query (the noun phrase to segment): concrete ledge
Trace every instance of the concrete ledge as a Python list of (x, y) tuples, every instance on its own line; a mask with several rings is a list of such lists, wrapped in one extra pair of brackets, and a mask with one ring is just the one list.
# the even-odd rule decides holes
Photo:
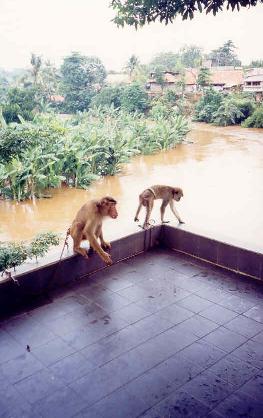
[[(98, 270), (105, 269), (105, 275), (108, 269), (95, 252), (88, 261), (81, 256), (72, 254), (64, 256), (60, 262), (58, 260), (44, 263), (33, 265), (26, 271), (24, 266), (15, 273), (12, 277), (16, 280), (16, 284), (13, 280), (7, 280), (0, 283), (0, 313), (18, 307), (23, 301), (32, 299), (32, 296), (37, 296), (47, 294), (50, 289), (65, 285), (81, 277), (86, 276)], [(157, 245), (161, 229), (161, 225), (156, 227), (127, 236), (112, 242), (111, 254), (113, 262), (116, 263), (136, 255)]]
[(209, 262), (232, 271), (250, 276), (257, 279), (263, 280), (263, 253), (252, 251), (233, 245), (208, 238), (207, 237), (177, 228), (175, 228), (164, 224), (162, 234), (162, 244), (168, 248), (176, 250)]
[[(212, 263), (220, 267), (258, 279), (263, 281), (263, 254), (244, 249), (197, 234), (178, 228), (164, 225), (153, 227), (145, 231), (141, 231), (114, 241), (112, 243), (111, 255), (114, 263), (127, 259), (158, 245), (184, 253), (207, 262)], [(19, 285), (10, 280), (0, 283), (0, 311), (12, 310), (21, 304), (25, 300), (32, 302), (32, 296), (36, 296), (48, 294), (48, 291), (53, 288), (65, 285), (77, 279), (90, 274), (98, 270), (105, 270), (105, 276), (107, 273), (107, 268), (100, 258), (94, 253), (87, 261), (84, 257), (71, 254), (62, 258), (61, 263), (57, 260), (30, 267), (29, 271), (24, 271), (24, 266), (21, 272), (14, 275)]]

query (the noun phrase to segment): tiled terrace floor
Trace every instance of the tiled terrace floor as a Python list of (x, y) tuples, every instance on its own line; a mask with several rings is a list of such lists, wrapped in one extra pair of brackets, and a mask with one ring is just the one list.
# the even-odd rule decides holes
[(148, 418), (211, 417), (263, 417), (263, 315), (262, 286), (254, 281), (234, 276), (204, 265), (196, 264), (170, 251), (156, 250), (114, 266), (70, 286), (53, 293), (53, 301), (2, 321), (0, 327), (0, 418), (7, 418), (85, 418), (122, 418), (143, 417)]

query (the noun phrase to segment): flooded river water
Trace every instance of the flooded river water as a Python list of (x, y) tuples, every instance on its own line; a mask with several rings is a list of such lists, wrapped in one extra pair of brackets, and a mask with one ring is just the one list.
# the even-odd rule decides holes
[[(138, 202), (138, 194), (145, 188), (153, 184), (167, 184), (183, 187), (184, 197), (176, 206), (185, 223), (182, 228), (206, 234), (211, 237), (242, 245), (248, 248), (263, 250), (263, 129), (244, 129), (240, 127), (230, 127), (224, 128), (203, 124), (194, 124), (185, 144), (178, 145), (175, 149), (153, 155), (135, 157), (132, 162), (124, 167), (122, 173), (116, 176), (103, 178), (91, 186), (88, 191), (76, 189), (51, 190), (53, 198), (38, 200), (34, 203), (30, 202), (15, 203), (10, 201), (0, 201), (0, 241), (11, 240), (28, 240), (40, 231), (43, 232), (51, 230), (64, 234), (81, 205), (88, 199), (105, 195), (112, 195), (118, 200), (119, 216), (118, 220), (108, 220), (105, 225), (105, 238), (111, 239), (139, 230), (133, 219)], [(159, 222), (159, 201), (153, 211), (152, 218)], [(178, 224), (168, 208), (166, 218), (170, 219), (173, 226)]]

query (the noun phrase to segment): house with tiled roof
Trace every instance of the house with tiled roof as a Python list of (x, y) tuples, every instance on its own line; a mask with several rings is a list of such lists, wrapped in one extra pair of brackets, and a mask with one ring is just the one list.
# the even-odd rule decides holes
[[(159, 95), (170, 89), (175, 89), (180, 86), (180, 82), (184, 82), (184, 92), (196, 92), (198, 89), (197, 81), (198, 77), (199, 69), (193, 68), (187, 68), (184, 73), (167, 71), (163, 72), (163, 85), (161, 85), (156, 81), (154, 73), (151, 73), (150, 78), (148, 79), (146, 87), (150, 96)], [(226, 67), (213, 67), (209, 69), (210, 75), (209, 85), (219, 91), (237, 89), (241, 89), (244, 82), (244, 74), (242, 68)]]
[(257, 99), (262, 99), (263, 95), (263, 68), (254, 68), (247, 71), (245, 76), (244, 81), (243, 91), (246, 92), (254, 93), (255, 94)]

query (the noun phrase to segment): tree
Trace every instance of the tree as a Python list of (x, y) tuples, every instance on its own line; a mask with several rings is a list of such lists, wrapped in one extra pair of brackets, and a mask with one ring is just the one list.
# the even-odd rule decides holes
[(162, 71), (175, 71), (177, 66), (180, 62), (180, 58), (178, 54), (171, 52), (165, 52), (155, 55), (154, 57), (150, 63), (149, 62), (149, 67), (150, 71), (156, 71), (156, 69), (158, 69)]
[(181, 61), (183, 66), (189, 68), (194, 68), (200, 66), (202, 59), (202, 49), (194, 45), (189, 45), (191, 46), (186, 46), (180, 50)]
[(217, 111), (221, 104), (223, 100), (223, 95), (215, 90), (211, 88), (209, 88), (201, 98), (197, 104), (195, 110), (195, 120), (201, 121), (209, 123), (213, 122), (214, 113)]
[(163, 71), (159, 70), (161, 69), (160, 68), (156, 69), (156, 70), (154, 74), (154, 76), (156, 83), (160, 85), (163, 92), (163, 88), (165, 84), (165, 80)]
[(249, 63), (249, 67), (263, 67), (263, 60), (261, 59), (257, 59), (259, 60), (252, 60), (250, 64)]
[(122, 92), (121, 99), (121, 107), (126, 111), (131, 113), (136, 112), (142, 113), (143, 112), (147, 109), (148, 105), (148, 96), (144, 89), (140, 84), (136, 83), (132, 83), (132, 84), (124, 88)]
[(219, 66), (239, 66), (241, 65), (241, 61), (240, 61), (235, 53), (236, 46), (234, 44), (231, 40), (226, 41), (223, 46), (218, 48), (218, 49), (213, 50), (209, 56), (212, 61), (212, 65)]
[(59, 77), (57, 68), (49, 61), (46, 61), (43, 65), (40, 72), (40, 79), (41, 89), (43, 92), (44, 96), (50, 98), (50, 96), (57, 93), (59, 84)]
[(132, 55), (129, 59), (125, 67), (125, 70), (128, 71), (130, 79), (132, 79), (133, 74), (137, 66), (138, 68), (139, 64), (139, 58), (134, 55)]
[(190, 2), (186, 0), (169, 0), (165, 1), (159, 0), (112, 0), (111, 5), (116, 12), (117, 13), (114, 19), (115, 23), (120, 26), (128, 25), (138, 27), (155, 21), (159, 21), (167, 24), (173, 22), (173, 21), (177, 15), (181, 15), (183, 19), (192, 19), (197, 11), (201, 12), (204, 11), (208, 14), (212, 12), (214, 16), (226, 6), (228, 10), (240, 9), (240, 7), (245, 7), (256, 6), (257, 3), (262, 3), (262, 0), (213, 0), (209, 1), (205, 0), (193, 0)]
[(120, 86), (108, 86), (103, 88), (102, 88), (100, 92), (93, 97), (91, 103), (92, 106), (98, 106), (109, 107), (113, 105), (114, 108), (120, 108), (121, 106), (121, 97), (122, 87)]
[(34, 111), (37, 107), (37, 103), (36, 94), (37, 92), (35, 88), (10, 88), (7, 93), (6, 102), (3, 107), (3, 115), (7, 123), (14, 122), (20, 122), (19, 116), (21, 116), (27, 120), (32, 120), (34, 115)]
[(87, 109), (90, 103), (92, 98), (98, 89), (100, 89), (106, 76), (106, 70), (99, 58), (90, 56), (90, 57), (81, 55), (77, 52), (73, 52), (70, 56), (66, 57), (61, 67), (62, 81), (62, 90), (65, 96), (65, 110), (70, 112), (83, 111)]
[(211, 74), (209, 68), (200, 68), (198, 75), (197, 81), (197, 85), (200, 87), (203, 87), (209, 85)]
[(263, 128), (263, 105), (262, 105), (257, 108), (256, 109), (253, 114), (246, 119), (242, 124), (243, 127), (248, 127), (248, 128), (252, 127), (257, 128)]
[(214, 112), (213, 119), (213, 123), (220, 126), (226, 126), (236, 124), (237, 119), (238, 120), (243, 120), (241, 119), (245, 117), (244, 116), (242, 112), (234, 102), (234, 101), (228, 98), (224, 98), (222, 102), (218, 109)]
[(32, 53), (31, 56), (31, 62), (30, 60), (32, 67), (32, 73), (34, 82), (34, 86), (36, 86), (37, 85), (38, 77), (42, 63), (42, 61), (41, 56), (35, 55), (37, 54)]

